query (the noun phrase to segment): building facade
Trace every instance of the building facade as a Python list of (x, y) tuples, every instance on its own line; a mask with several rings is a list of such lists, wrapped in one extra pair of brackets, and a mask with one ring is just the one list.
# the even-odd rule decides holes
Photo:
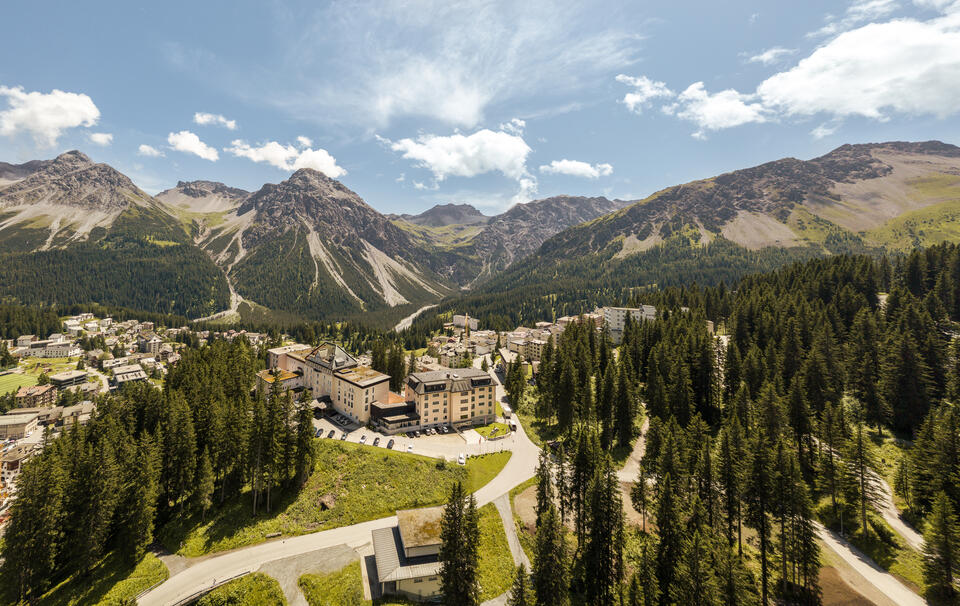
[(408, 376), (405, 388), (405, 400), (414, 403), (414, 410), (419, 415), (422, 428), (448, 424), (459, 426), (485, 425), (495, 421), (495, 386), (489, 374), (479, 369), (468, 368), (455, 370), (414, 373)]

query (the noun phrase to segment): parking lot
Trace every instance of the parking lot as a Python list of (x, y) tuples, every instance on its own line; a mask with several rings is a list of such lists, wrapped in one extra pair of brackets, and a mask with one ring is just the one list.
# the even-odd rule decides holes
[(471, 429), (458, 433), (452, 431), (446, 434), (427, 435), (421, 431), (420, 437), (411, 438), (402, 432), (392, 436), (376, 432), (352, 422), (345, 425), (338, 424), (330, 416), (314, 420), (313, 425), (321, 431), (317, 438), (328, 439), (329, 432), (334, 431), (333, 440), (341, 440), (342, 434), (347, 433), (346, 441), (356, 443), (363, 442), (366, 446), (373, 447), (374, 440), (381, 439), (376, 447), (385, 448), (392, 438), (394, 442), (392, 450), (400, 452), (406, 452), (455, 461), (462, 452), (468, 456), (511, 449), (513, 437), (493, 441), (487, 440)]

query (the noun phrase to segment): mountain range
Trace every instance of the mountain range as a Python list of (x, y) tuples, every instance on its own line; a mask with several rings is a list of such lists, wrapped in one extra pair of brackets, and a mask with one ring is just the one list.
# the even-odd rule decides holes
[(733, 278), (733, 274), (801, 257), (852, 251), (904, 249), (946, 240), (960, 241), (960, 148), (935, 141), (845, 145), (813, 160), (784, 159), (664, 189), (644, 199), (629, 201), (592, 197), (558, 196), (516, 205), (500, 215), (486, 216), (470, 205), (441, 204), (418, 215), (384, 215), (341, 183), (311, 169), (300, 169), (284, 181), (250, 192), (212, 181), (183, 182), (155, 196), (147, 195), (123, 174), (74, 150), (52, 159), (0, 166), (0, 297), (27, 303), (97, 302), (209, 318), (361, 318), (386, 323), (444, 298), (446, 308), (494, 309), (505, 302), (563, 291), (564, 310), (590, 305), (597, 296), (622, 297), (621, 289), (690, 278), (705, 281)]

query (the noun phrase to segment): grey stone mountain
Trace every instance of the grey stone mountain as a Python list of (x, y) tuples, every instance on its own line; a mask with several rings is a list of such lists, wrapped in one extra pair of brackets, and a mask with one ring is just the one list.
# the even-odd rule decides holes
[(491, 218), (483, 214), (470, 204), (457, 204), (450, 203), (437, 205), (417, 215), (405, 214), (388, 216), (392, 219), (400, 219), (416, 225), (431, 227), (444, 227), (452, 225), (470, 225), (487, 223)]

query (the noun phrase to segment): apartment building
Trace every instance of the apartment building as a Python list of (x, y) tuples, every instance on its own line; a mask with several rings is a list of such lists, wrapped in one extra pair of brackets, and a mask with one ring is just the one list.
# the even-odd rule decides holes
[(336, 372), (334, 376), (335, 393), (330, 396), (335, 409), (354, 420), (361, 423), (366, 424), (370, 418), (371, 407), (375, 402), (389, 402), (389, 382), (390, 376), (367, 367), (356, 367)]
[(17, 392), (15, 396), (15, 401), (17, 408), (32, 407), (43, 407), (52, 406), (56, 403), (57, 389), (54, 385), (46, 385), (22, 386)]
[(405, 399), (409, 402), (413, 402), (422, 427), (428, 427), (448, 424), (462, 426), (489, 424), (495, 420), (495, 387), (489, 374), (479, 369), (469, 368), (463, 369), (414, 373), (408, 376), (405, 388)]
[(11, 438), (20, 439), (36, 430), (38, 426), (38, 413), (22, 413), (20, 414), (9, 414), (0, 416), (0, 440), (6, 440)]

